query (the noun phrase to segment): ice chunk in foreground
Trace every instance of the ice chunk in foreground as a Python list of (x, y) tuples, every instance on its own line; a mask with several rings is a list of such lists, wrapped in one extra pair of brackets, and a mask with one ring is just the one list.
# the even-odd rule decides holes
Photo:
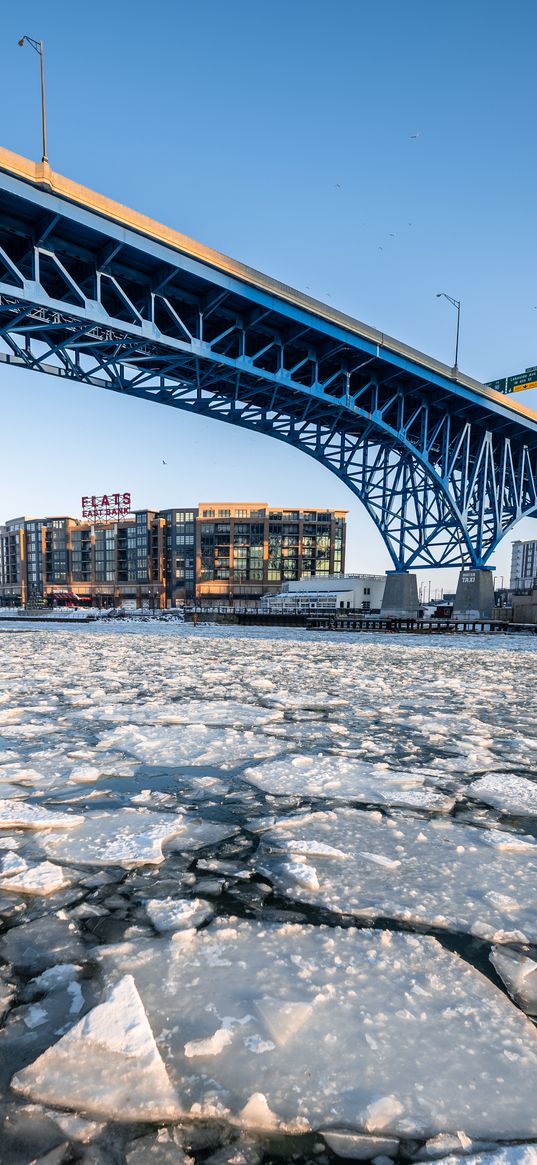
[(183, 1102), (183, 1114), (227, 1111), (228, 1120), (261, 1128), (266, 1118), (287, 1129), (329, 1128), (395, 1137), (426, 1137), (463, 1128), (469, 1136), (492, 1139), (537, 1136), (537, 1043), (532, 1023), (491, 982), (432, 938), (387, 932), (268, 923), (220, 921), (202, 930), (177, 933), (172, 941), (138, 939), (113, 949), (100, 948), (97, 955), (107, 976), (132, 973), (169, 1074)]
[(126, 808), (122, 810), (88, 813), (81, 828), (61, 840), (48, 836), (42, 839), (42, 845), (50, 857), (78, 864), (135, 866), (141, 864), (161, 864), (164, 859), (162, 844), (184, 831), (184, 820), (181, 814), (168, 814), (152, 812), (141, 809)]
[(0, 956), (27, 974), (36, 975), (55, 964), (78, 961), (83, 958), (83, 949), (76, 926), (62, 917), (53, 914), (49, 914), (12, 928), (0, 938)]
[(66, 814), (51, 812), (39, 806), (18, 801), (5, 799), (0, 801), (0, 828), (55, 829), (73, 828), (84, 821), (83, 817), (72, 814)]
[(178, 1116), (178, 1102), (159, 1052), (133, 978), (126, 974), (115, 987), (104, 1002), (93, 1009), (65, 1035), (34, 1062), (13, 1077), (10, 1085), (16, 1091), (44, 1103), (108, 1116), (115, 1119), (136, 1121), (173, 1120)]
[(158, 931), (163, 932), (184, 929), (198, 925), (212, 916), (213, 910), (210, 903), (205, 900), (197, 898), (191, 899), (176, 899), (168, 897), (164, 899), (151, 899), (146, 902), (146, 911), (152, 923)]
[(240, 1113), (240, 1123), (247, 1128), (254, 1128), (259, 1130), (275, 1128), (278, 1123), (277, 1118), (271, 1110), (263, 1093), (257, 1092), (251, 1095)]
[(336, 1155), (348, 1159), (369, 1161), (379, 1155), (391, 1158), (397, 1155), (399, 1147), (398, 1139), (379, 1136), (364, 1135), (328, 1129), (320, 1131), (326, 1143)]
[(233, 1033), (229, 1029), (223, 1028), (218, 1028), (212, 1035), (200, 1040), (191, 1040), (186, 1043), (184, 1049), (184, 1053), (187, 1058), (198, 1057), (210, 1057), (219, 1055), (227, 1045), (233, 1041)]
[(483, 1152), (467, 1155), (462, 1158), (457, 1155), (446, 1156), (441, 1158), (441, 1165), (461, 1165), (461, 1161), (466, 1165), (537, 1165), (537, 1146), (533, 1144), (520, 1145), (507, 1145), (494, 1152)]
[(66, 879), (60, 866), (47, 861), (42, 863), (29, 866), (23, 871), (8, 878), (0, 878), (0, 890), (5, 890), (11, 893), (16, 893), (32, 895), (47, 895), (56, 891), (66, 884)]
[(507, 772), (490, 774), (471, 783), (466, 790), (467, 795), (494, 807), (504, 812), (519, 816), (537, 816), (537, 782)]
[(518, 1005), (527, 1013), (531, 1015), (537, 1015), (537, 962), (518, 951), (497, 947), (493, 947), (490, 954), (490, 960), (506, 986), (509, 993)]
[(22, 872), (28, 868), (27, 863), (22, 856), (13, 850), (8, 850), (0, 859), (0, 877), (5, 878)]
[[(255, 856), (256, 865), (287, 897), (365, 918), (385, 917), (470, 933), (500, 943), (537, 940), (537, 916), (534, 905), (537, 882), (537, 843), (520, 859), (519, 851), (491, 845), (488, 831), (442, 819), (422, 820), (400, 813), (384, 819), (379, 813), (343, 808), (281, 820), (277, 827), (264, 833)], [(297, 833), (301, 843), (310, 842), (316, 847), (315, 868), (317, 882), (302, 875), (298, 865), (288, 859), (297, 855)], [(345, 861), (320, 854), (321, 841), (344, 855)]]

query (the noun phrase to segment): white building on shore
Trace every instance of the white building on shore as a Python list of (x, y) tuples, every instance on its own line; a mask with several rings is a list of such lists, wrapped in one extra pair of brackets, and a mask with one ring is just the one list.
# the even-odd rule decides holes
[(278, 614), (324, 611), (333, 612), (344, 610), (355, 610), (367, 613), (380, 612), (386, 579), (386, 575), (354, 574), (329, 576), (325, 578), (313, 577), (285, 583), (279, 593), (271, 595), (263, 595), (260, 601), (260, 608), (263, 612)]

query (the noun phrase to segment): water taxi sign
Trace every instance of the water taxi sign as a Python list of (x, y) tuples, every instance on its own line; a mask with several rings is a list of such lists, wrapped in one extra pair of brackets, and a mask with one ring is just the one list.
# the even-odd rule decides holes
[(537, 366), (526, 368), (525, 372), (513, 376), (502, 378), (492, 382), (487, 382), (487, 386), (501, 393), (507, 394), (528, 389), (537, 388)]

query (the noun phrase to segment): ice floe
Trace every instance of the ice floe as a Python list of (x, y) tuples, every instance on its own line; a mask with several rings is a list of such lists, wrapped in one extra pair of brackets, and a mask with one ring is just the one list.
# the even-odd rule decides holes
[(24, 869), (7, 877), (0, 877), (0, 890), (5, 890), (9, 892), (30, 895), (47, 895), (53, 893), (66, 884), (66, 879), (62, 867), (46, 861), (41, 863), (29, 865)]
[(81, 824), (85, 818), (73, 814), (52, 812), (40, 806), (23, 802), (8, 800), (0, 800), (0, 829), (7, 828), (11, 829), (15, 827), (19, 828), (40, 830), (45, 829), (69, 829)]
[(132, 974), (184, 1113), (204, 1113), (210, 1104), (233, 1121), (245, 1124), (244, 1109), (251, 1104), (249, 1124), (258, 1124), (251, 1112), (260, 1105), (260, 1128), (267, 1108), (276, 1124), (290, 1128), (331, 1128), (394, 1137), (431, 1136), (464, 1128), (468, 1135), (501, 1138), (537, 1135), (537, 1116), (533, 1102), (537, 1081), (537, 1042), (532, 1024), (492, 983), (432, 938), (363, 930), (221, 921), (199, 932), (182, 932), (172, 943), (136, 941), (98, 952), (109, 982), (124, 974)]
[(166, 814), (154, 813), (141, 809), (127, 808), (119, 811), (94, 812), (85, 816), (82, 826), (60, 841), (51, 835), (43, 838), (41, 844), (49, 856), (76, 864), (132, 866), (145, 863), (160, 864), (164, 859), (162, 845), (185, 830), (182, 814)]
[(210, 903), (199, 898), (183, 899), (167, 898), (163, 899), (151, 899), (146, 902), (145, 907), (149, 918), (157, 930), (161, 932), (180, 930), (199, 925), (213, 915), (213, 909)]
[[(6, 965), (0, 976), (0, 1111), (2, 1148), (31, 1143), (33, 1158), (113, 1160), (120, 1142), (129, 1165), (151, 1160), (189, 1165), (199, 1150), (208, 1165), (258, 1165), (268, 1143), (279, 1153), (344, 1157), (387, 1165), (401, 1152), (419, 1161), (461, 1156), (480, 1165), (537, 1165), (534, 1145), (506, 1145), (491, 1156), (496, 1141), (537, 1138), (535, 1110), (535, 967), (537, 866), (534, 696), (535, 640), (522, 637), (454, 639), (325, 635), (296, 630), (144, 624), (140, 627), (119, 623), (1, 636), (6, 662), (0, 697), (0, 958)], [(429, 938), (398, 933), (398, 927), (459, 932), (460, 959)], [(279, 1133), (318, 1129), (326, 1146), (289, 1142), (283, 1150)], [(25, 1081), (23, 1092), (5, 1092), (12, 1072)], [(384, 929), (374, 933), (351, 926), (379, 918)], [(490, 981), (473, 968), (484, 966), (491, 941)], [(320, 926), (341, 916), (345, 928)], [(169, 1120), (182, 1122), (173, 1131), (158, 1126)]]
[[(537, 915), (534, 905), (537, 886), (537, 841), (525, 855), (522, 865), (517, 851), (490, 845), (487, 831), (443, 819), (423, 821), (401, 813), (385, 819), (379, 813), (345, 808), (281, 820), (277, 828), (265, 831), (255, 858), (256, 864), (289, 897), (362, 918), (386, 918), (468, 932), (497, 942), (537, 940)], [(338, 857), (323, 854), (320, 845), (325, 843), (344, 856)]]
[[(465, 1165), (537, 1165), (537, 1145), (533, 1144), (525, 1145), (507, 1145), (493, 1152), (487, 1151), (465, 1155), (464, 1160)], [(442, 1165), (461, 1165), (461, 1157), (457, 1155), (448, 1155), (441, 1158)]]
[(537, 782), (509, 773), (491, 773), (469, 784), (467, 791), (467, 795), (512, 815), (533, 817), (537, 816)]
[(98, 704), (95, 708), (76, 713), (76, 719), (111, 721), (116, 724), (128, 723), (132, 725), (156, 724), (165, 726), (182, 725), (197, 725), (250, 728), (280, 720), (283, 716), (283, 711), (273, 707), (263, 707), (258, 705), (239, 703), (232, 700), (188, 700), (169, 704), (163, 699), (156, 703), (121, 707), (116, 704), (108, 705)]
[(0, 857), (0, 878), (4, 878), (21, 873), (29, 868), (27, 863), (19, 853), (11, 849)]
[(165, 765), (219, 764), (230, 766), (246, 758), (264, 757), (279, 751), (281, 747), (277, 740), (251, 730), (237, 731), (231, 728), (207, 727), (203, 724), (176, 726), (163, 725), (146, 727), (128, 725), (122, 725), (102, 733), (99, 742), (96, 746), (96, 750), (121, 749), (146, 764)]
[(537, 962), (533, 959), (519, 951), (500, 947), (493, 947), (489, 957), (491, 961), (510, 994), (517, 1004), (530, 1015), (537, 1016)]
[(370, 1160), (382, 1157), (390, 1159), (398, 1155), (400, 1141), (395, 1138), (352, 1133), (333, 1130), (321, 1130), (324, 1140), (335, 1155), (352, 1160)]
[(104, 1002), (93, 1009), (38, 1059), (13, 1077), (10, 1085), (15, 1091), (49, 1104), (78, 1109), (82, 1112), (138, 1121), (171, 1120), (179, 1116), (179, 1105), (161, 1057), (133, 979), (127, 974), (117, 984)]
[(310, 756), (300, 755), (282, 760), (272, 761), (246, 769), (243, 775), (257, 787), (273, 794), (310, 796), (396, 806), (404, 806), (447, 812), (452, 808), (456, 797), (439, 794), (435, 789), (423, 787), (427, 776), (415, 771), (388, 771), (353, 758), (337, 756)]

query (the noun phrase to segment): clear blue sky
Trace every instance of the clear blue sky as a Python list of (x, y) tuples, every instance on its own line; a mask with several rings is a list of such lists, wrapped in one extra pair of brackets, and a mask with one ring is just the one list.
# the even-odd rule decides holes
[[(434, 295), (442, 290), (462, 300), (460, 366), (483, 381), (537, 364), (537, 190), (535, 66), (537, 7), (533, 0), (330, 0), (208, 0), (195, 4), (180, 0), (92, 0), (91, 6), (64, 1), (23, 0), (3, 11), (0, 48), (1, 144), (29, 157), (40, 157), (38, 57), (16, 43), (23, 32), (45, 40), (49, 157), (53, 168), (336, 306), (451, 364), (454, 346), (454, 309)], [(383, 570), (389, 566), (388, 554), (361, 506), (336, 478), (309, 459), (269, 439), (162, 408), (28, 373), (0, 368), (0, 520), (23, 513), (79, 513), (81, 494), (131, 488), (135, 505), (162, 507), (211, 499), (263, 499), (272, 502), (349, 507), (349, 569)], [(494, 557), (499, 574), (508, 573), (509, 538)], [(517, 537), (537, 535), (534, 519), (517, 527)], [(455, 575), (438, 571), (432, 585), (452, 585)], [(524, 397), (537, 408), (537, 392)]]

